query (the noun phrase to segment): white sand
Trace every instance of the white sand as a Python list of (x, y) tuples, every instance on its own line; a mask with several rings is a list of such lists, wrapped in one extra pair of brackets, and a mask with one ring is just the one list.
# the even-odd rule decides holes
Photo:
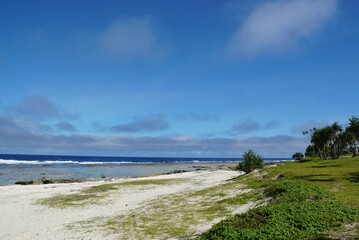
[[(76, 222), (87, 220), (96, 217), (108, 217), (126, 214), (140, 207), (145, 203), (165, 195), (182, 192), (198, 190), (224, 183), (227, 180), (239, 175), (239, 173), (234, 171), (215, 171), (211, 172), (203, 171), (198, 172), (190, 172), (179, 174), (164, 175), (151, 177), (121, 180), (115, 182), (139, 180), (142, 179), (175, 179), (182, 178), (187, 180), (175, 184), (163, 185), (149, 185), (138, 187), (125, 188), (117, 190), (106, 198), (107, 204), (92, 204), (81, 207), (63, 208), (64, 209), (52, 208), (35, 203), (40, 199), (46, 198), (58, 194), (65, 194), (74, 193), (87, 187), (103, 184), (105, 182), (93, 182), (62, 184), (20, 186), (18, 185), (0, 186), (0, 240), (33, 239), (47, 240), (56, 239), (112, 239), (116, 237), (110, 235), (105, 236), (99, 231), (94, 231), (84, 234), (72, 229), (66, 228), (66, 225)], [(240, 209), (241, 212), (246, 209)]]

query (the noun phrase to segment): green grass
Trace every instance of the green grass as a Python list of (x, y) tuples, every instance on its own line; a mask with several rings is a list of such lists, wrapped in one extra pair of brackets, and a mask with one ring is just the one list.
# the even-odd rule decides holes
[(276, 167), (263, 170), (261, 174), (249, 174), (236, 179), (237, 183), (246, 184), (251, 188), (255, 189), (258, 198), (270, 197), (273, 201), (268, 205), (253, 209), (244, 214), (233, 216), (221, 222), (202, 235), (199, 239), (293, 239), (294, 235), (298, 239), (332, 239), (348, 237), (355, 239), (359, 238), (358, 228), (359, 224), (358, 214), (359, 206), (359, 183), (358, 179), (359, 169), (359, 158), (343, 158), (335, 160), (318, 160), (314, 159), (288, 163)]
[(110, 192), (117, 190), (124, 187), (142, 187), (150, 185), (160, 185), (171, 184), (176, 182), (183, 181), (182, 179), (161, 179), (157, 180), (140, 180), (130, 181), (118, 183), (111, 183), (103, 184), (86, 188), (78, 192), (69, 194), (61, 194), (55, 195), (51, 197), (42, 199), (37, 202), (40, 204), (55, 208), (77, 207), (81, 207), (90, 204), (97, 204), (102, 199), (106, 198)]
[(334, 160), (317, 160), (319, 159), (304, 160), (300, 163), (296, 162), (287, 163), (274, 168), (268, 169), (269, 173), (266, 178), (272, 178), (280, 174), (282, 175), (284, 179), (297, 182), (304, 182), (313, 184), (313, 185), (321, 187), (334, 194), (336, 199), (352, 207), (359, 209), (359, 158), (341, 158)]

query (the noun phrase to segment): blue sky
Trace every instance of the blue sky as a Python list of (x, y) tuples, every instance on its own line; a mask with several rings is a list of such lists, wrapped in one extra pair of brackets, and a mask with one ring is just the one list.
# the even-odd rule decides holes
[(246, 149), (252, 149), (265, 157), (290, 157), (295, 151), (303, 151), (309, 140), (300, 133), (312, 127), (319, 127), (336, 121), (345, 124), (350, 116), (358, 115), (359, 65), (359, 18), (357, 11), (359, 4), (356, 0), (280, 0), (176, 1), (172, 0), (96, 1), (91, 0), (81, 1), (14, 1), (0, 2), (0, 153), (70, 154), (91, 155), (202, 157), (239, 157)]

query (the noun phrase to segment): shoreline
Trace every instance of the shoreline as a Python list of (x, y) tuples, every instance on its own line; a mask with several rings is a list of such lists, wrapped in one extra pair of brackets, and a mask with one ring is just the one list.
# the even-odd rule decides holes
[[(2, 203), (0, 225), (3, 230), (0, 234), (1, 239), (78, 239), (110, 239), (119, 238), (114, 235), (107, 235), (99, 226), (104, 223), (92, 225), (91, 233), (81, 232), (84, 227), (80, 225), (84, 221), (93, 221), (93, 219), (109, 219), (118, 215), (127, 216), (131, 213), (143, 214), (141, 209), (145, 206), (155, 205), (164, 199), (188, 195), (227, 183), (231, 179), (240, 175), (238, 171), (217, 170), (213, 171), (198, 171), (133, 178), (125, 178), (109, 181), (102, 180), (98, 181), (89, 181), (77, 183), (64, 183), (33, 185), (24, 186), (14, 185), (0, 186), (0, 202)], [(91, 199), (76, 206), (60, 208), (38, 203), (46, 199), (51, 199), (57, 196), (71, 196), (85, 192), (89, 189), (103, 187), (104, 185), (119, 187), (114, 190), (108, 191), (99, 198)], [(198, 227), (200, 232), (209, 228), (211, 223), (205, 228)], [(154, 211), (156, 207), (150, 207), (148, 211)], [(74, 229), (67, 227), (72, 225)], [(201, 205), (200, 200), (197, 204)]]
[[(72, 174), (71, 177), (58, 177), (57, 178), (50, 168), (46, 173), (46, 168), (39, 174), (34, 178), (21, 177), (27, 175), (21, 175), (16, 177), (10, 176), (12, 177), (11, 181), (6, 181), (7, 184), (0, 184), (0, 186), (17, 185), (35, 185), (50, 184), (65, 183), (86, 182), (90, 181), (91, 182), (101, 181), (104, 180), (110, 182), (119, 179), (142, 178), (140, 177), (156, 176), (170, 174), (187, 172), (204, 171), (229, 170), (233, 170), (237, 164), (233, 163), (185, 163), (187, 164), (179, 163), (167, 163), (163, 164), (155, 163), (157, 164), (145, 165), (141, 168), (146, 170), (138, 171), (144, 173), (141, 175), (134, 174), (130, 175), (125, 175), (120, 172), (128, 166), (100, 166), (101, 168), (110, 169), (112, 170), (111, 175), (107, 176), (100, 171), (102, 170), (92, 171), (95, 166), (91, 165), (89, 166), (91, 169), (84, 168), (84, 172), (91, 171), (94, 175), (94, 171), (98, 177), (81, 177), (81, 174), (79, 175)], [(141, 165), (137, 165), (134, 167), (141, 167)], [(116, 170), (120, 171), (116, 175)], [(148, 169), (149, 166), (152, 169)], [(154, 169), (153, 167), (159, 167)]]
[[(213, 171), (218, 170), (234, 170), (238, 163), (224, 163), (220, 162), (212, 163), (200, 163), (159, 163), (147, 165), (117, 166), (106, 165), (96, 166), (98, 165), (82, 166), (76, 168), (56, 165), (52, 166), (47, 165), (28, 168), (16, 165), (9, 168), (0, 168), (0, 186), (4, 186), (17, 184), (22, 185), (46, 184), (63, 183), (94, 181), (100, 181), (104, 179), (108, 181), (125, 178), (136, 178), (150, 176), (154, 176), (166, 174), (207, 170)], [(265, 166), (275, 165), (283, 162), (265, 162)]]

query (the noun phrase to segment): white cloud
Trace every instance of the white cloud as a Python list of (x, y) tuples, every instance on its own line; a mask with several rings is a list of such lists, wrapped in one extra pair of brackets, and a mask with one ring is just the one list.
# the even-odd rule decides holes
[(124, 58), (146, 58), (155, 52), (158, 44), (158, 39), (153, 23), (149, 19), (145, 18), (132, 18), (134, 19), (129, 19), (115, 22), (108, 27), (102, 34), (100, 38), (100, 42), (101, 46), (105, 53), (113, 57)]
[(189, 156), (193, 157), (197, 156), (208, 157), (241, 157), (243, 151), (252, 149), (266, 157), (289, 157), (292, 153), (304, 150), (306, 145), (305, 138), (280, 135), (269, 137), (235, 138), (202, 138), (186, 136), (162, 136), (156, 137), (144, 136), (140, 137), (124, 136), (108, 136), (88, 134), (77, 134), (65, 135), (48, 132), (40, 132), (28, 129), (27, 126), (13, 118), (6, 117), (0, 115), (0, 150), (3, 152), (14, 152), (54, 154), (85, 154), (131, 156)]
[(164, 115), (160, 114), (154, 114), (156, 115), (152, 115), (143, 117), (136, 117), (130, 122), (129, 123), (116, 125), (111, 127), (111, 131), (112, 130), (116, 132), (130, 132), (128, 133), (144, 132), (161, 131), (166, 129), (169, 127), (169, 123), (166, 120)]
[(276, 52), (286, 52), (290, 50), (302, 40), (310, 37), (324, 26), (336, 13), (338, 0), (278, 0), (264, 3), (253, 10), (248, 17), (236, 31), (227, 47), (228, 54), (234, 56), (249, 56), (251, 57), (267, 53)]
[(244, 119), (246, 120), (242, 120), (232, 126), (230, 133), (248, 133), (256, 131), (260, 129), (268, 130), (277, 128), (280, 124), (278, 121), (273, 120), (269, 121), (264, 124), (260, 124), (258, 121), (251, 119)]

